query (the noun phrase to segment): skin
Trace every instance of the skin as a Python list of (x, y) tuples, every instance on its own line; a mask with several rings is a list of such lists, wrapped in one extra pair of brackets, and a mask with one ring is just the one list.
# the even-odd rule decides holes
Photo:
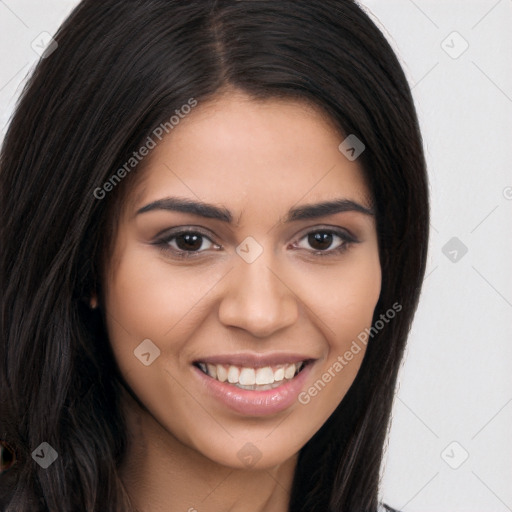
[[(286, 411), (266, 416), (243, 416), (204, 393), (191, 362), (215, 354), (286, 352), (306, 354), (315, 360), (303, 390), (307, 390), (345, 354), (359, 333), (370, 326), (382, 283), (374, 215), (353, 211), (342, 212), (313, 219), (283, 223), (289, 208), (338, 199), (348, 199), (370, 209), (372, 199), (359, 163), (349, 161), (337, 148), (344, 138), (320, 111), (304, 103), (286, 100), (257, 101), (235, 90), (199, 105), (152, 151), (125, 204), (108, 265), (103, 298), (110, 340), (123, 377), (137, 399), (127, 393), (121, 397), (127, 420), (130, 443), (120, 474), (135, 506), (142, 511), (182, 511), (285, 512), (299, 449), (317, 432), (341, 401), (356, 376), (365, 351), (365, 345), (306, 405), (296, 400)], [(181, 212), (157, 210), (136, 214), (141, 207), (170, 195), (202, 201), (230, 210), (233, 224)], [(176, 238), (155, 246), (158, 233), (172, 228), (192, 226), (205, 232), (194, 257), (180, 260), (171, 250), (185, 252), (187, 247)], [(328, 228), (349, 231), (359, 242), (345, 244), (343, 253), (333, 251), (344, 243), (337, 235), (323, 245), (306, 235), (325, 232)], [(145, 367), (133, 353), (143, 339), (150, 339), (160, 349), (160, 356)], [(235, 252), (246, 237), (254, 237), (264, 252), (250, 264)], [(261, 458), (251, 468), (237, 453), (250, 441)], [(322, 248), (329, 255), (316, 255)]]

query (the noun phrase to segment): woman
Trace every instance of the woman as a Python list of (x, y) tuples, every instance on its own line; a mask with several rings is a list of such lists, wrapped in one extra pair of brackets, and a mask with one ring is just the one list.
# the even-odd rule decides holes
[(170, 0), (85, 0), (70, 14), (24, 90), (2, 148), (2, 422), (0, 432), (11, 468), (1, 475), (5, 511), (241, 510), (246, 511), (389, 511), (379, 500), (379, 474), (399, 365), (420, 292), (428, 242), (428, 188), (420, 133), (410, 91), (397, 59), (382, 34), (355, 3), (347, 0), (307, 1), (228, 0), (179, 2)]

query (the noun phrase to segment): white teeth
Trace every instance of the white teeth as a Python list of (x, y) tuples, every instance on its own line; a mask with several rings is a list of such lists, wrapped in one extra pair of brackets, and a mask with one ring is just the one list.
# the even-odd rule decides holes
[(238, 367), (234, 366), (230, 366), (228, 371), (228, 375), (227, 375), (229, 384), (230, 383), (238, 383), (240, 374), (240, 370)]
[(274, 374), (271, 368), (269, 367), (265, 367), (261, 368), (258, 368), (256, 372), (256, 384), (261, 385), (273, 384), (274, 382)]
[(257, 383), (256, 380), (256, 373), (254, 369), (252, 368), (242, 368), (238, 381), (240, 385), (249, 386), (251, 386)]
[(268, 366), (260, 368), (239, 367), (232, 365), (226, 366), (222, 364), (198, 363), (199, 368), (205, 373), (211, 377), (221, 382), (228, 382), (237, 386), (243, 389), (260, 390), (272, 389), (279, 386), (285, 380), (292, 380), (304, 365), (304, 362), (281, 365), (272, 367)]
[(285, 376), (285, 372), (284, 367), (279, 367), (274, 373), (274, 382), (279, 382), (283, 380)]
[(287, 379), (291, 379), (294, 377), (295, 373), (297, 370), (297, 368), (295, 364), (288, 364), (290, 365), (286, 365), (284, 372), (284, 377)]
[[(217, 373), (217, 377), (216, 377), (220, 382), (224, 382), (226, 381), (228, 377), (228, 373), (224, 366), (222, 365), (216, 365)], [(209, 375), (212, 376), (213, 378), (213, 375)]]
[(207, 366), (207, 372), (211, 377), (216, 378), (217, 378), (217, 366), (209, 363), (205, 366)]

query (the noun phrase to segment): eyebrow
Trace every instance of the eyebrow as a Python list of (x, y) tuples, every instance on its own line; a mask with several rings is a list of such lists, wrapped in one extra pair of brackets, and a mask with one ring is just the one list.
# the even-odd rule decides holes
[[(136, 215), (142, 214), (150, 211), (161, 210), (173, 211), (191, 214), (228, 223), (233, 223), (233, 215), (229, 210), (210, 204), (185, 198), (173, 197), (167, 197), (150, 203), (137, 210)], [(352, 200), (343, 199), (329, 201), (295, 207), (289, 210), (285, 219), (286, 223), (303, 220), (313, 219), (344, 212), (356, 212), (371, 216), (375, 215), (373, 209), (364, 206)]]

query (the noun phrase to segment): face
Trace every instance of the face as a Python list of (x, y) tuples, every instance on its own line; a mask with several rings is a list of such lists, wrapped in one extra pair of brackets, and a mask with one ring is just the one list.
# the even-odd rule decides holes
[(305, 104), (281, 100), (256, 101), (240, 93), (232, 93), (196, 107), (149, 155), (146, 167), (129, 195), (119, 225), (104, 287), (107, 328), (115, 356), (124, 379), (146, 409), (143, 414), (161, 426), (168, 438), (215, 462), (232, 467), (270, 467), (290, 459), (313, 436), (340, 403), (358, 372), (366, 348), (356, 337), (370, 326), (382, 283), (375, 220), (371, 208), (371, 195), (358, 162), (348, 160), (337, 148), (344, 138), (319, 112)]

